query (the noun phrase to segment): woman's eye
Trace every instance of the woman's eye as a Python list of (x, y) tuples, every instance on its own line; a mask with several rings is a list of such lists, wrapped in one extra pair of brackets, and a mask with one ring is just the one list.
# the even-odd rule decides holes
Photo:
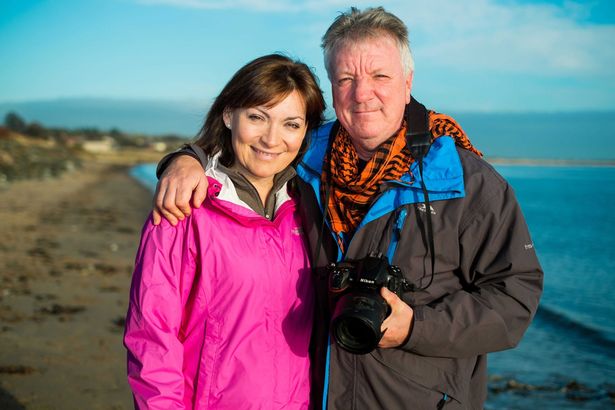
[(294, 129), (300, 129), (301, 127), (301, 125), (297, 123), (291, 122), (292, 123), (287, 123), (287, 127), (288, 126)]
[(248, 117), (250, 120), (258, 121), (256, 120), (261, 120), (262, 118), (262, 117), (256, 114), (249, 114)]

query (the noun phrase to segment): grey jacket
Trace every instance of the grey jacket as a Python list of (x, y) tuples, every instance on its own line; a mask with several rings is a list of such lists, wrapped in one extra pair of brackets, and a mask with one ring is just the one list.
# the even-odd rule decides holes
[(312, 342), (312, 404), (314, 408), (343, 409), (482, 409), (487, 393), (487, 353), (508, 349), (517, 345), (536, 312), (542, 290), (543, 275), (523, 216), (511, 187), (489, 164), (471, 152), (455, 147), (450, 138), (438, 138), (425, 159), (424, 176), (430, 199), (435, 246), (435, 269), (432, 283), (427, 289), (403, 293), (403, 300), (414, 309), (414, 318), (410, 337), (402, 347), (390, 349), (377, 349), (365, 355), (350, 354), (329, 338), (330, 315), (335, 302), (328, 293), (328, 278), (324, 267), (343, 258), (358, 259), (376, 251), (386, 255), (397, 228), (399, 241), (391, 263), (399, 266), (407, 279), (420, 288), (428, 283), (431, 273), (431, 261), (428, 252), (426, 232), (426, 210), (416, 178), (383, 184), (382, 191), (350, 242), (346, 253), (342, 255), (327, 225), (323, 226), (320, 193), (320, 175), (331, 124), (312, 134), (311, 145), (298, 169), (300, 196), (313, 259), (317, 306)]

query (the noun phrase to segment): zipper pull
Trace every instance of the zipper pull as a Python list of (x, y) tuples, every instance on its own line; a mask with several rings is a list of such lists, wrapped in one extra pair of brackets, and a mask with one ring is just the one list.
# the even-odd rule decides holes
[(438, 402), (437, 406), (437, 410), (442, 410), (444, 406), (448, 400), (448, 395), (445, 393), (444, 392), (442, 399)]

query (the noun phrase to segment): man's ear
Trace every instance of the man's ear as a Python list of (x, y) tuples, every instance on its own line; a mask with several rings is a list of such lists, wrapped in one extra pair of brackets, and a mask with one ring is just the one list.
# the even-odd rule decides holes
[(411, 92), (413, 76), (413, 71), (411, 71), (408, 75), (405, 80), (406, 104), (409, 104), (411, 99)]

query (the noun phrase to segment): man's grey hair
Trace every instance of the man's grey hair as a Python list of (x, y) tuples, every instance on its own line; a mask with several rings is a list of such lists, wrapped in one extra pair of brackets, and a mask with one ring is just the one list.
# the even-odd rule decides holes
[(377, 38), (387, 34), (398, 44), (405, 76), (414, 71), (414, 63), (409, 44), (407, 26), (397, 17), (391, 13), (385, 11), (383, 7), (369, 8), (362, 11), (352, 6), (348, 11), (339, 15), (328, 29), (322, 39), (321, 45), (324, 52), (324, 64), (330, 79), (332, 74), (331, 60), (338, 47), (349, 42), (359, 42), (365, 40)]

